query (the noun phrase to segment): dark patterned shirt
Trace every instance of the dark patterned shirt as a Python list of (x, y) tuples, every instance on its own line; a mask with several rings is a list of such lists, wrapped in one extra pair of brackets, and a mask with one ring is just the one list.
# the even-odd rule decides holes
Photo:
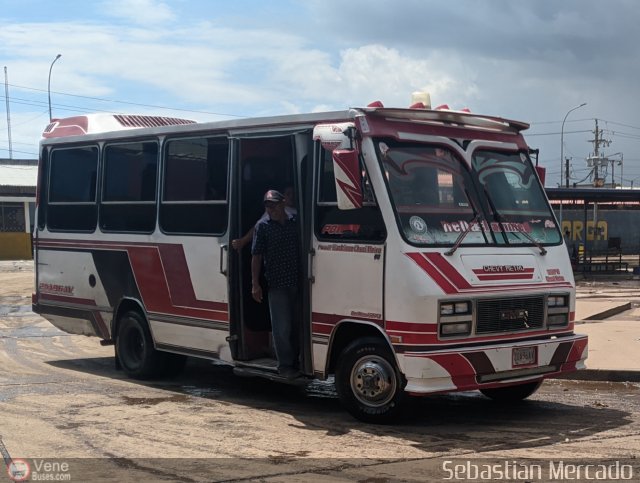
[(256, 224), (251, 251), (252, 255), (263, 255), (265, 277), (270, 288), (278, 288), (298, 286), (299, 280), (299, 258), (298, 227), (295, 218), (289, 218), (282, 224), (268, 218), (260, 221)]

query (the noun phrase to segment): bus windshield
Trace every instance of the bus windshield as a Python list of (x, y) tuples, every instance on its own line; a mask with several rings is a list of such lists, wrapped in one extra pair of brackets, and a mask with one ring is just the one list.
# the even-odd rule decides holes
[(450, 245), (558, 244), (561, 239), (552, 214), (528, 157), (522, 153), (479, 150), (474, 153), (471, 170), (446, 146), (399, 142), (392, 140), (377, 140), (375, 145), (385, 173), (392, 202), (402, 233), (406, 240), (415, 245)]

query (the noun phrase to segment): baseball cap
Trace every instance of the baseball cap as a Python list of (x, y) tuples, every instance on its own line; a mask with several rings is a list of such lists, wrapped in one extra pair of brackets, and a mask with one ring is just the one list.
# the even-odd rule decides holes
[(264, 197), (263, 202), (279, 202), (284, 201), (285, 198), (283, 194), (276, 190), (269, 190), (265, 193)]

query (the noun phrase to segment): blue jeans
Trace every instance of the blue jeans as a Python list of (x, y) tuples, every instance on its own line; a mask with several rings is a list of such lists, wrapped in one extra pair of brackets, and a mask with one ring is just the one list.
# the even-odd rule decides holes
[(297, 287), (285, 287), (281, 288), (269, 288), (268, 293), (269, 308), (270, 312), (275, 350), (278, 361), (278, 369), (289, 368), (298, 368), (299, 344), (297, 327), (294, 327)]

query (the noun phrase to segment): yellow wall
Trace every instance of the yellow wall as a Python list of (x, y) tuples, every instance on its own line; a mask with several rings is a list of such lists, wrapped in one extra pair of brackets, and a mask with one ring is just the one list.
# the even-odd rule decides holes
[(0, 232), (0, 260), (32, 259), (31, 235), (29, 233), (5, 232)]

